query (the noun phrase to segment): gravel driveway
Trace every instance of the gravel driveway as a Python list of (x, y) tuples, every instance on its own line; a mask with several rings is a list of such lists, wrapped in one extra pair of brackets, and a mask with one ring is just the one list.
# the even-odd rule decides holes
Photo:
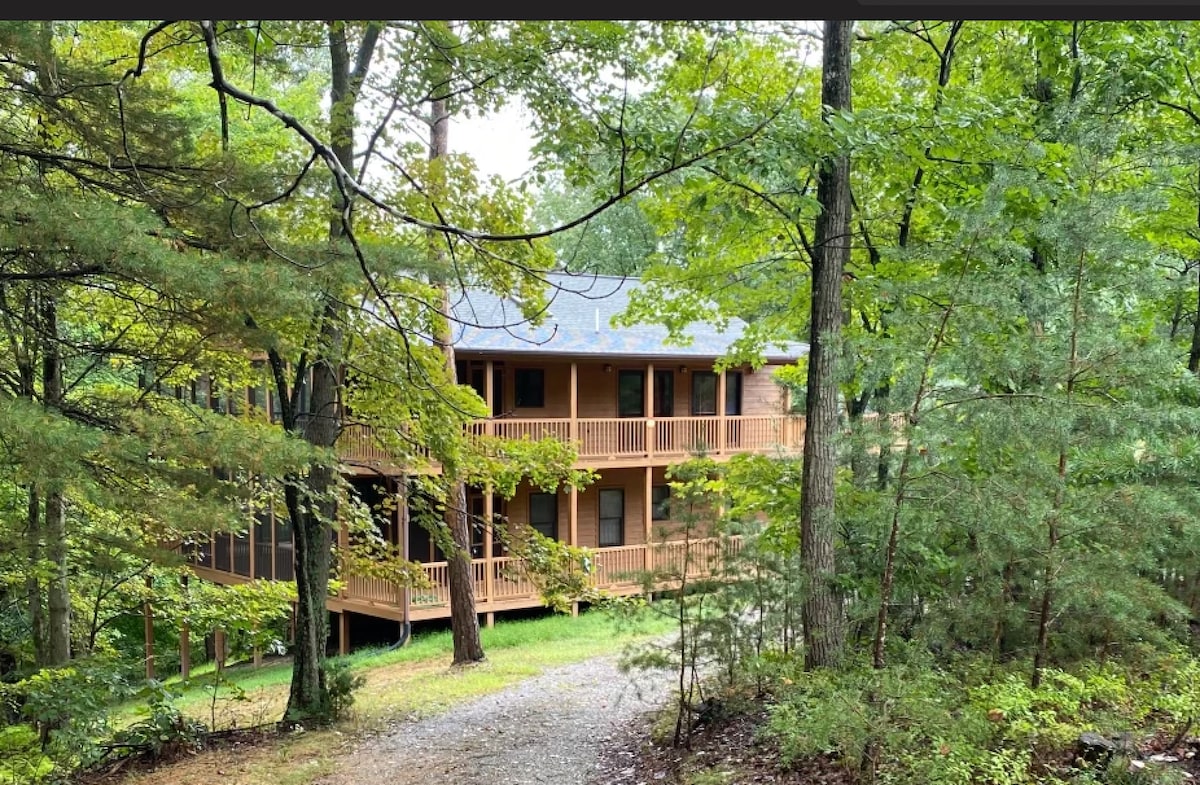
[(324, 785), (487, 785), (500, 782), (512, 785), (583, 785), (596, 771), (602, 745), (631, 722), (662, 703), (673, 678), (667, 671), (620, 673), (613, 655), (553, 669), (502, 691), (455, 707), (436, 717), (398, 725), (387, 732), (365, 741), (344, 757), (335, 773), (318, 781)]

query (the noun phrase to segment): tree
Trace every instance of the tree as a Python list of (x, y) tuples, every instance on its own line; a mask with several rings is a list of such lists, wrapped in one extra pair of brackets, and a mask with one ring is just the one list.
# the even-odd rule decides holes
[[(821, 206), (815, 231), (806, 408), (806, 431), (801, 503), (801, 544), (807, 589), (803, 610), (807, 668), (832, 666), (840, 659), (844, 638), (844, 613), (835, 584), (835, 481), (838, 408), (836, 356), (842, 316), (841, 289), (843, 273), (850, 249), (850, 207), (849, 154), (841, 152), (823, 162), (817, 174), (817, 199)], [(850, 112), (850, 51), (853, 32), (853, 21), (829, 21), (825, 23), (822, 74), (822, 101), (827, 123), (833, 113)]]

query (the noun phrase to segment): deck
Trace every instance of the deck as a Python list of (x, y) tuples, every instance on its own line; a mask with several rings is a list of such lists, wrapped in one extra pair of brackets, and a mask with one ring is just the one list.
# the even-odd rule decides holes
[[(642, 575), (652, 569), (671, 576), (658, 585), (669, 589), (682, 573), (686, 558), (688, 579), (707, 576), (721, 558), (741, 551), (740, 537), (720, 539), (676, 540), (652, 544), (592, 549), (593, 559), (591, 585), (616, 595), (633, 595), (643, 591)], [(522, 570), (519, 558), (497, 557), (490, 559), (474, 559), (472, 565), (475, 578), (476, 611), (482, 613), (539, 607), (543, 605), (538, 589)], [(351, 575), (345, 580), (339, 593), (328, 600), (329, 610), (337, 612), (345, 611), (401, 621), (404, 617), (404, 587), (383, 579)], [(412, 621), (448, 618), (450, 614), (448, 563), (443, 561), (422, 564), (430, 587), (413, 590), (409, 616)], [(249, 577), (192, 564), (192, 569), (198, 577), (220, 583), (245, 583)]]
[[(591, 468), (630, 466), (665, 465), (699, 453), (718, 458), (744, 453), (771, 453), (794, 454), (802, 450), (805, 428), (804, 417), (795, 415), (746, 415), (742, 416), (699, 416), (660, 418), (492, 418), (470, 424), (471, 433), (510, 439), (556, 438), (576, 445), (578, 466)], [(337, 444), (340, 457), (349, 466), (387, 467), (393, 460), (374, 437), (370, 427), (351, 423), (344, 428)]]

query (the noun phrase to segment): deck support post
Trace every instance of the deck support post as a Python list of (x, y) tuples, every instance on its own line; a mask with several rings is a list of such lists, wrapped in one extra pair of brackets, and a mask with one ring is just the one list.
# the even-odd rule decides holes
[(495, 612), (490, 611), (485, 614), (485, 624), (488, 629), (494, 627), (495, 621)]
[(350, 627), (348, 613), (344, 610), (338, 614), (339, 620), (339, 654), (343, 656), (349, 654), (350, 648), (349, 642)]
[(579, 613), (579, 602), (577, 601), (572, 603), (571, 610), (571, 617), (578, 617)]
[[(494, 540), (493, 527), (495, 523), (494, 514), (494, 502), (492, 486), (488, 483), (484, 488), (484, 531), (483, 556), (485, 563), (484, 590), (483, 605), (494, 608)], [(488, 627), (492, 626), (491, 621), (493, 614), (488, 612)]]
[(249, 549), (249, 559), (248, 578), (253, 581), (256, 577), (256, 552), (257, 546), (256, 539), (257, 519), (255, 515), (251, 512), (250, 517), (248, 537)]

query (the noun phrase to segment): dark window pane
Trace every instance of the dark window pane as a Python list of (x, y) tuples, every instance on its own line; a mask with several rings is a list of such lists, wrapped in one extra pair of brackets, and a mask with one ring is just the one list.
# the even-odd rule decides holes
[(544, 407), (544, 371), (540, 369), (516, 369), (514, 378), (515, 384), (515, 407), (537, 408)]
[(654, 417), (673, 417), (674, 390), (674, 373), (670, 371), (663, 371), (655, 370), (654, 375)]
[(717, 391), (717, 377), (715, 373), (708, 371), (697, 371), (692, 376), (692, 392), (691, 411), (693, 416), (717, 415), (716, 395)]
[(657, 485), (652, 487), (652, 520), (670, 520), (670, 503), (671, 489), (669, 485)]
[(531, 493), (529, 499), (529, 522), (530, 526), (545, 536), (552, 538), (557, 538), (557, 495), (550, 493)]
[(623, 545), (624, 521), (624, 491), (620, 489), (600, 489), (599, 494), (599, 547), (616, 547)]
[(643, 371), (629, 370), (620, 370), (618, 377), (618, 417), (645, 417), (645, 375)]

